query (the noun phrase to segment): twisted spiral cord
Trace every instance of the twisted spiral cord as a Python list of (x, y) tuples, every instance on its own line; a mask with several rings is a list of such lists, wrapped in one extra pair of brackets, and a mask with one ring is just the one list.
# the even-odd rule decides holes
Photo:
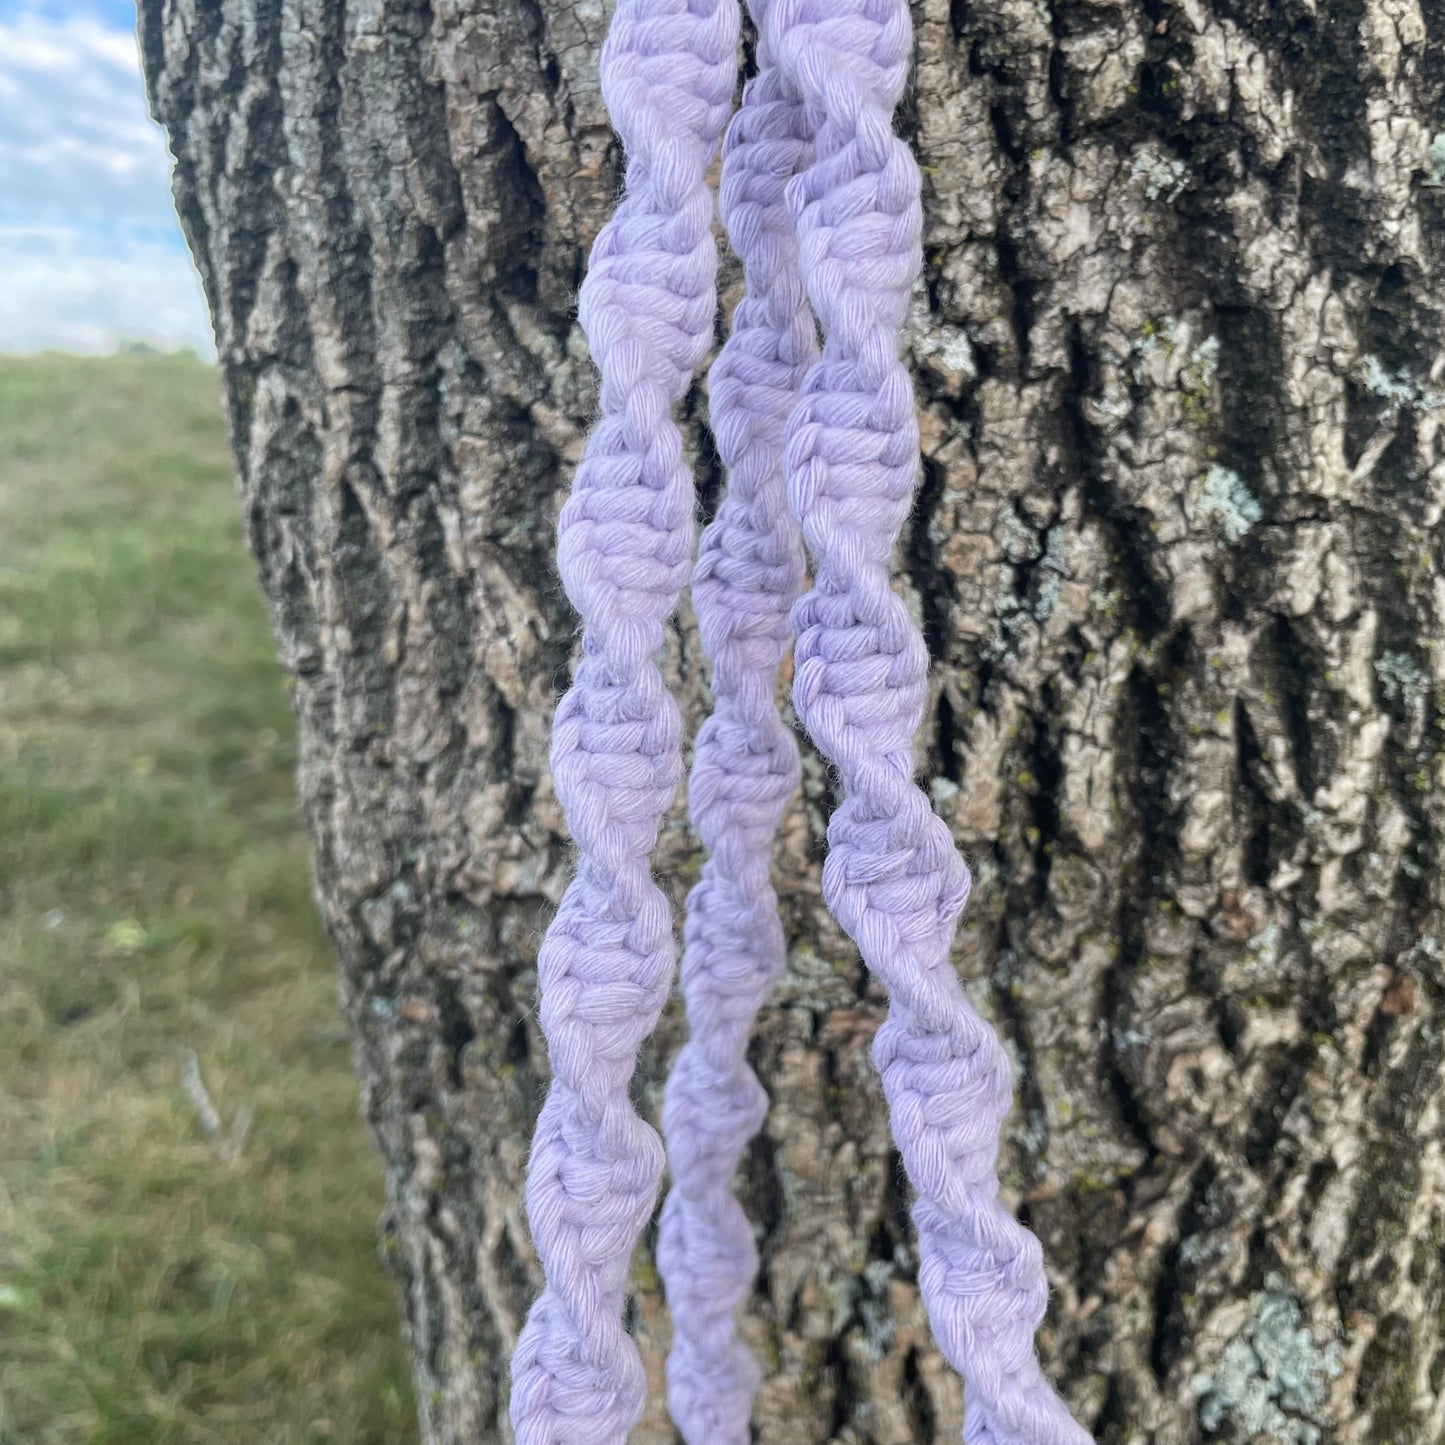
[(966, 1440), (973, 1445), (1083, 1445), (1088, 1440), (1043, 1377), (1033, 1344), (1046, 1307), (1047, 1285), (1038, 1241), (997, 1202), (999, 1129), (1012, 1101), (1011, 1069), (996, 1034), (971, 1008), (948, 956), (971, 881), (949, 833), (913, 780), (913, 738), (923, 714), (929, 660), (919, 631), (889, 583), (889, 560), (912, 502), (920, 446), (911, 385), (900, 357), (900, 330), (922, 259), (920, 181), (911, 153), (892, 132), (892, 114), (903, 90), (912, 42), (907, 0), (778, 0), (767, 15), (771, 50), (817, 123), (815, 160), (787, 189), (803, 276), (825, 340), (788, 425), (784, 452), (790, 500), (814, 564), (813, 588), (796, 605), (795, 707), (812, 739), (838, 769), (845, 796), (829, 823), (824, 899), (890, 993), (890, 1011), (873, 1044), (897, 1143), (918, 1198), (913, 1211), (920, 1242), (920, 1288), (941, 1350), (966, 1379)]
[(580, 298), (580, 318), (601, 378), (600, 411), (559, 523), (558, 569), (583, 626), (582, 655), (556, 715), (551, 756), (552, 775), (577, 851), (576, 871), (539, 952), (540, 1010), (554, 1078), (534, 1133), (526, 1187), (528, 1220), (546, 1280), (512, 1355), (511, 1421), (519, 1445), (621, 1445), (644, 1411), (645, 1381), (641, 1359), (621, 1320), (631, 1255), (655, 1203), (663, 1165), (661, 1141), (631, 1108), (628, 1091), (639, 1047), (655, 1026), (672, 982), (674, 958), (670, 911), (647, 862), (681, 777), (681, 717), (656, 660), (687, 575), (693, 540), (694, 491), (673, 409), (709, 349), (716, 310), (716, 250), (710, 231), (713, 204), (705, 177), (732, 104), (739, 22), (736, 0), (619, 0), (602, 56), (602, 92), (627, 157), (626, 194), (595, 242)]
[[(691, 593), (704, 647), (711, 662), (715, 709), (698, 733), (688, 790), (693, 821), (710, 855), (689, 898), (681, 978), (692, 1031), (667, 1082), (662, 1118), (674, 1181), (662, 1213), (657, 1257), (676, 1331), (667, 1369), (671, 1414), (688, 1445), (746, 1445), (759, 1370), (736, 1330), (735, 1311), (751, 1288), (758, 1264), (751, 1227), (730, 1186), (743, 1150), (766, 1116), (767, 1096), (745, 1059), (749, 1032), (758, 1007), (785, 967), (785, 946), (770, 874), (773, 836), (800, 774), (796, 740), (779, 716), (775, 698), (778, 667), (791, 643), (790, 610), (801, 589), (803, 565), (799, 532), (788, 511), (782, 469), (783, 428), (805, 373), (817, 354), (816, 328), (803, 291), (784, 188), (811, 156), (810, 130), (802, 105), (784, 85), (765, 46), (724, 145), (720, 192), (723, 221), (745, 269), (745, 294), (735, 310), (732, 331), (710, 372), (711, 425), (728, 472), (727, 492), (702, 540)], [(768, 0), (753, 0), (754, 19), (761, 23)]]

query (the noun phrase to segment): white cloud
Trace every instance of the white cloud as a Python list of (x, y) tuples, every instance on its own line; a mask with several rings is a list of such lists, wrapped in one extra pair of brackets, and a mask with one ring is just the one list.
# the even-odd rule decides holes
[(214, 350), (209, 322), (201, 300), (200, 283), (184, 251), (164, 240), (136, 238), (100, 251), (64, 228), (0, 227), (0, 330), (0, 352), (20, 353), (46, 349), (107, 353), (123, 340), (143, 340), (165, 349), (188, 345), (209, 356)]
[(173, 224), (169, 196), (169, 161), (162, 133), (147, 116), (135, 38), (82, 17), (60, 20), (25, 15), (0, 25), (0, 213), (6, 221), (36, 221), (63, 214), (77, 220), (90, 216), (120, 223)]
[(87, 8), (82, 4), (0, 6), (0, 154), (0, 350), (19, 351), (53, 347), (89, 351), (110, 349), (120, 337), (210, 348), (210, 333), (196, 276), (181, 244), (169, 193), (170, 163), (162, 134), (146, 114), (141, 76), (130, 7), (103, 0)]

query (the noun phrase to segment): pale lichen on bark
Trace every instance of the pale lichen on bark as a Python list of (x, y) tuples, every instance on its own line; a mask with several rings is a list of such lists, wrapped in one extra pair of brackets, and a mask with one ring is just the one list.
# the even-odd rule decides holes
[[(1020, 1066), (1007, 1154), (1009, 1195), (1043, 1239), (1056, 1285), (1042, 1350), (1080, 1416), (1109, 1445), (1255, 1439), (1370, 1444), (1445, 1438), (1445, 1182), (1440, 865), (1445, 796), (1441, 421), (1445, 416), (1445, 12), (1419, 0), (917, 0), (917, 73), (903, 121), (925, 168), (928, 266), (909, 334), (925, 441), (920, 499), (899, 564), (937, 665), (924, 766), (978, 879), (957, 959)], [(536, 946), (570, 861), (546, 766), (547, 722), (568, 665), (574, 627), (550, 560), (552, 524), (595, 401), (574, 299), (587, 247), (615, 197), (620, 165), (595, 78), (608, 11), (598, 0), (140, 0), (141, 38), (153, 103), (177, 154), (176, 195), (213, 309), (250, 541), (294, 686), (321, 909), (338, 950), (366, 1108), (388, 1172), (385, 1256), (400, 1289), (428, 1440), (504, 1439), (504, 1360), (537, 1277), (518, 1201), (527, 1141), (546, 1073), (534, 1015)], [(907, 1202), (866, 1051), (883, 1002), (821, 910), (817, 883), (830, 781), (813, 758), (778, 847), (792, 968), (758, 1023), (754, 1062), (775, 1103), (741, 1177), (764, 1259), (746, 1330), (768, 1371), (756, 1419), (764, 1441), (924, 1442), (956, 1435), (960, 1394), (933, 1352), (915, 1290)], [(668, 1331), (654, 1272), (640, 1257), (634, 1321), (656, 1381)], [(658, 867), (679, 903), (699, 861), (680, 809), (667, 828)], [(668, 666), (695, 719), (702, 697), (695, 632), (684, 614)], [(686, 409), (707, 509), (720, 484), (696, 399)], [(679, 1036), (676, 1010), (644, 1060), (646, 1108)], [(671, 1440), (659, 1387), (639, 1441)]]

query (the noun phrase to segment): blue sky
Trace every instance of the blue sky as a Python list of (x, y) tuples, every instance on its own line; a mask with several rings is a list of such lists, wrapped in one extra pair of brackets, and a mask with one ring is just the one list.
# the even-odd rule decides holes
[(162, 134), (147, 115), (134, 34), (135, 16), (131, 0), (0, 0), (0, 353), (51, 349), (108, 352), (122, 339), (143, 340), (166, 347), (189, 345), (210, 354), (211, 336), (199, 285), (176, 223), (169, 190), (170, 163)]

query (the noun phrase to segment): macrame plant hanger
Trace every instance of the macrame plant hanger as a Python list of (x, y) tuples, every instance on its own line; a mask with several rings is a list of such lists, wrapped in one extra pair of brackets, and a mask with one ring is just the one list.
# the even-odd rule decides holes
[[(1043, 1377), (1033, 1345), (1048, 1295), (1039, 1243), (997, 1201), (996, 1155), (1013, 1079), (999, 1039), (970, 1006), (949, 957), (971, 881), (948, 831), (913, 780), (913, 740), (925, 706), (928, 658), (920, 633), (890, 584), (889, 560), (912, 502), (920, 441), (900, 333), (921, 260), (920, 173), (892, 126), (913, 39), (907, 0), (751, 0), (758, 64), (723, 146), (720, 213), (746, 278), (729, 337), (710, 371), (710, 422), (728, 475), (726, 495), (701, 541), (691, 589), (716, 705), (697, 738), (688, 800), (709, 858), (689, 900), (681, 975), (691, 1033), (667, 1083), (662, 1124), (674, 1182), (663, 1208), (657, 1256), (675, 1329), (667, 1383), (672, 1417), (688, 1445), (746, 1445), (759, 1370), (737, 1334), (735, 1315), (757, 1272), (752, 1229), (730, 1186), (743, 1149), (766, 1116), (767, 1096), (745, 1060), (751, 1022), (786, 958), (770, 868), (774, 831), (800, 776), (797, 748), (774, 703), (779, 664), (793, 645), (795, 712), (842, 782), (843, 800), (829, 821), (824, 900), (891, 997), (872, 1050), (914, 1200), (921, 1292), (939, 1347), (965, 1380), (965, 1441), (978, 1445), (1084, 1445), (1088, 1440)], [(681, 715), (657, 662), (692, 561), (695, 495), (673, 411), (709, 350), (717, 302), (709, 167), (733, 106), (740, 19), (737, 0), (619, 0), (601, 59), (602, 92), (627, 159), (625, 195), (593, 246), (579, 313), (600, 377), (600, 411), (559, 523), (558, 567), (582, 626), (581, 658), (555, 718), (551, 771), (577, 850), (576, 872), (539, 952), (540, 1016), (554, 1076), (533, 1140), (527, 1183), (528, 1220), (546, 1280), (512, 1355), (511, 1420), (519, 1445), (621, 1445), (643, 1414), (647, 1382), (623, 1320), (629, 1261), (658, 1198), (664, 1146), (628, 1100), (638, 1049), (655, 1027), (673, 982), (673, 921), (648, 862), (681, 778)]]

